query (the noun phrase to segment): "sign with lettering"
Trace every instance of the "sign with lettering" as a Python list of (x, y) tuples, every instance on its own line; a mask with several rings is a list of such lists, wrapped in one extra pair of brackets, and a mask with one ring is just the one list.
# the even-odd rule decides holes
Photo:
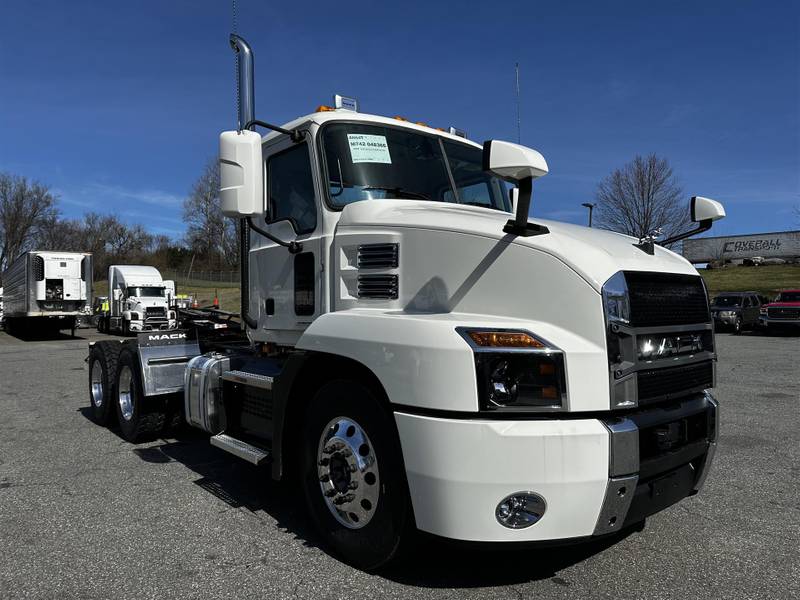
[(364, 134), (347, 134), (352, 163), (371, 163), (392, 164), (392, 162), (387, 141), (385, 136)]
[(755, 257), (792, 259), (800, 258), (800, 231), (781, 232), (722, 237), (712, 237), (688, 239), (683, 242), (683, 256), (692, 263), (702, 263), (714, 260), (738, 260)]

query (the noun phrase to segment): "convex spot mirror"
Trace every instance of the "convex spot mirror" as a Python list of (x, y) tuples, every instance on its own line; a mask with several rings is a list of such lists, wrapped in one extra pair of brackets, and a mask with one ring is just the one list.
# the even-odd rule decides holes
[(516, 182), (528, 178), (537, 178), (548, 174), (548, 166), (543, 156), (537, 151), (524, 146), (508, 142), (496, 140), (489, 140), (483, 143), (483, 169), (507, 181)]
[(259, 216), (265, 213), (265, 203), (263, 189), (263, 167), (261, 137), (256, 131), (224, 131), (220, 136), (219, 162), (220, 166), (220, 188), (221, 210), (225, 216), (239, 218)]
[(691, 219), (693, 222), (714, 221), (724, 218), (726, 214), (724, 206), (719, 202), (709, 198), (698, 196), (693, 196), (690, 203)]

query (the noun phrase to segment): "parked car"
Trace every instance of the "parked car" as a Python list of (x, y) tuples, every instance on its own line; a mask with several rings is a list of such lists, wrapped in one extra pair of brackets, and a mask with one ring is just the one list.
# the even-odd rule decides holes
[(729, 329), (736, 335), (744, 329), (753, 329), (759, 325), (761, 302), (759, 295), (751, 290), (746, 292), (724, 292), (715, 297), (711, 305), (711, 312), (717, 330)]
[(774, 301), (762, 306), (760, 310), (760, 325), (767, 330), (792, 327), (796, 328), (800, 328), (800, 289), (794, 289), (781, 291), (776, 297)]

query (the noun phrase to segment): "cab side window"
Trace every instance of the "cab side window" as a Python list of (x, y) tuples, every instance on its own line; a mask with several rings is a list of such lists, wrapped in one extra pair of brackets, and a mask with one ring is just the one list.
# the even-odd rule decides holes
[(751, 298), (748, 296), (746, 296), (744, 300), (743, 308), (748, 308), (752, 306)]
[(268, 192), (268, 223), (289, 219), (297, 233), (309, 233), (315, 229), (317, 220), (314, 188), (308, 144), (302, 143), (270, 157), (267, 162)]

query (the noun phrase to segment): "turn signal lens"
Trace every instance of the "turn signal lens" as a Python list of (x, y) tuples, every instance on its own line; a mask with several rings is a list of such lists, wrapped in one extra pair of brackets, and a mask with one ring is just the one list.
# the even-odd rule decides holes
[(516, 348), (523, 348), (544, 349), (547, 347), (541, 342), (527, 333), (518, 332), (469, 331), (468, 334), (475, 344), (481, 347)]

